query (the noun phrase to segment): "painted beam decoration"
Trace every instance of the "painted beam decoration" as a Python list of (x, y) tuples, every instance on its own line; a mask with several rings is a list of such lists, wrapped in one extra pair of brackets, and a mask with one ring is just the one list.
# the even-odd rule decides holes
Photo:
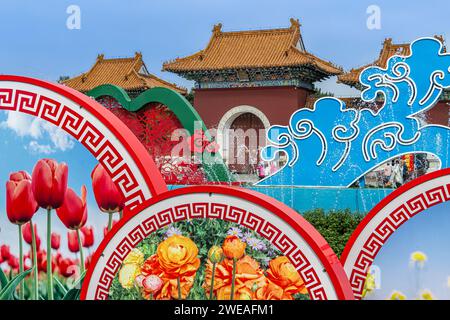
[[(260, 186), (282, 185), (311, 186), (350, 186), (382, 163), (405, 154), (425, 153), (435, 155), (440, 161), (442, 169), (450, 166), (447, 147), (450, 142), (450, 131), (448, 127), (427, 123), (424, 113), (436, 103), (445, 89), (450, 88), (450, 54), (445, 52), (442, 43), (434, 38), (421, 38), (411, 43), (411, 54), (407, 56), (393, 56), (388, 59), (386, 68), (372, 66), (365, 69), (360, 75), (360, 81), (364, 88), (361, 99), (369, 105), (358, 109), (348, 107), (339, 99), (328, 97), (318, 100), (312, 109), (302, 108), (291, 116), (288, 126), (272, 125), (267, 134), (270, 145), (263, 149), (261, 155), (264, 160), (273, 161), (281, 154), (287, 156), (287, 164), (277, 172), (258, 182)], [(384, 100), (381, 107), (376, 107), (376, 102), (381, 95)]]

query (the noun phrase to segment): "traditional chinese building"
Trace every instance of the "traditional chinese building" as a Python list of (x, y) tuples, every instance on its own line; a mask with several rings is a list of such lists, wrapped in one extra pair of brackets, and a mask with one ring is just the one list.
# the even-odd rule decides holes
[[(364, 69), (370, 66), (376, 66), (385, 68), (388, 59), (394, 55), (406, 56), (410, 55), (410, 43), (393, 43), (392, 38), (388, 38), (384, 41), (378, 57), (374, 62), (357, 68), (351, 69), (349, 72), (338, 75), (338, 82), (346, 84), (359, 90), (363, 89), (359, 81), (359, 76)], [(440, 100), (434, 107), (427, 111), (425, 119), (430, 123), (438, 124), (448, 126), (449, 122), (450, 108), (449, 110), (450, 95), (450, 91), (445, 91)], [(349, 99), (342, 99), (349, 105), (356, 105), (363, 102), (358, 98)], [(436, 36), (434, 37), (440, 41), (444, 46), (444, 40), (442, 36)], [(382, 101), (379, 101), (378, 105), (382, 105)]]
[(69, 79), (62, 82), (62, 83), (79, 91), (85, 93), (103, 84), (112, 84), (120, 87), (126, 91), (130, 97), (135, 97), (146, 90), (155, 87), (165, 87), (176, 91), (182, 94), (186, 94), (186, 90), (164, 80), (159, 78), (154, 75), (149, 73), (145, 64), (142, 58), (142, 54), (137, 52), (134, 57), (126, 58), (119, 58), (105, 59), (103, 54), (98, 55), (94, 65), (87, 71), (78, 76)]
[[(179, 159), (171, 157), (171, 151), (178, 142), (171, 139), (172, 133), (177, 129), (183, 128), (179, 118), (165, 105), (155, 102), (146, 103), (141, 99), (142, 104), (136, 108), (130, 108), (124, 105), (113, 95), (107, 94), (94, 97), (97, 101), (123, 121), (128, 128), (134, 133), (153, 158), (167, 184), (202, 184), (207, 182), (206, 173), (195, 164), (186, 163)], [(63, 84), (89, 95), (91, 90), (102, 85), (110, 84), (120, 87), (133, 102), (138, 95), (146, 90), (158, 87), (168, 88), (184, 95), (186, 90), (159, 78), (149, 73), (140, 53), (136, 53), (134, 57), (126, 58), (105, 59), (103, 54), (99, 55), (90, 70), (76, 77), (63, 81)]]
[[(163, 65), (163, 70), (173, 72), (187, 79), (195, 81), (194, 106), (208, 128), (218, 128), (218, 142), (223, 148), (223, 153), (229, 164), (231, 169), (239, 173), (253, 173), (258, 157), (258, 149), (263, 144), (264, 132), (271, 124), (286, 124), (294, 111), (306, 105), (307, 98), (314, 90), (314, 82), (320, 81), (331, 76), (340, 74), (342, 70), (330, 62), (320, 59), (306, 50), (300, 30), (299, 20), (291, 19), (291, 25), (287, 28), (247, 31), (223, 32), (221, 24), (215, 25), (207, 47), (192, 55), (182, 58), (178, 58)], [(232, 142), (226, 139), (228, 129), (256, 129), (257, 146), (249, 146), (249, 139), (245, 139), (244, 145), (231, 148)], [(237, 158), (241, 146), (248, 155), (244, 164), (233, 164), (229, 161)]]

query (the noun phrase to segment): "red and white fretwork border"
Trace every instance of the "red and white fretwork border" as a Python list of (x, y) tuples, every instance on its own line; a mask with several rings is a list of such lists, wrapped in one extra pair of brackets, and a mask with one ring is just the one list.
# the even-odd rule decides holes
[[(231, 188), (215, 186), (207, 187), (194, 187), (175, 190), (165, 194), (163, 200), (135, 210), (124, 221), (120, 221), (100, 245), (94, 257), (93, 262), (84, 282), (81, 295), (81, 299), (104, 300), (108, 299), (111, 284), (125, 257), (132, 249), (153, 232), (172, 223), (182, 220), (201, 218), (221, 219), (234, 222), (255, 231), (268, 240), (290, 259), (303, 278), (312, 299), (352, 299), (351, 289), (342, 267), (334, 254), (326, 243), (321, 242), (322, 238), (312, 246), (308, 243), (314, 240), (303, 238), (299, 232), (283, 218), (267, 209), (263, 204), (263, 200), (257, 203), (235, 195), (241, 191), (243, 195), (249, 191), (232, 190), (233, 195), (228, 192)], [(315, 237), (319, 234), (309, 232)]]
[(426, 175), (414, 180), (398, 189), (392, 193), (382, 201), (373, 209), (369, 213), (363, 220), (352, 235), (341, 257), (341, 260), (353, 290), (356, 300), (361, 298), (364, 285), (367, 274), (376, 256), (392, 234), (406, 222), (414, 216), (428, 208), (443, 202), (450, 200), (450, 169), (444, 169)]
[(148, 153), (142, 151), (142, 147), (136, 137), (113, 115), (95, 101), (69, 88), (63, 86), (29, 78), (13, 76), (0, 76), (0, 110), (21, 112), (49, 122), (65, 131), (77, 140), (106, 168), (125, 196), (129, 207), (133, 207), (150, 198), (156, 191), (166, 187), (159, 174), (157, 169)]

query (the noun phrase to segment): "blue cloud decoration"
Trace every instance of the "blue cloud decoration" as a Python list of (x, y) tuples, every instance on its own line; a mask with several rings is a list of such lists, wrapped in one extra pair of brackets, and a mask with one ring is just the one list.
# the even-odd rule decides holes
[(384, 97), (383, 105), (377, 109), (364, 107), (357, 109), (346, 107), (345, 103), (336, 98), (328, 97), (319, 99), (312, 109), (301, 108), (291, 116), (288, 126), (272, 125), (267, 132), (268, 144), (261, 152), (261, 158), (266, 161), (273, 161), (282, 153), (287, 159), (286, 164), (278, 171), (259, 182), (260, 186), (279, 185), (348, 187), (382, 163), (404, 154), (419, 153), (427, 153), (435, 155), (441, 162), (441, 168), (449, 167), (449, 159), (448, 150), (450, 134), (450, 128), (434, 124), (427, 124), (422, 114), (435, 105), (445, 88), (450, 88), (450, 54), (446, 53), (440, 41), (433, 38), (420, 38), (411, 44), (411, 54), (407, 56), (393, 56), (388, 60), (386, 69), (371, 65), (362, 72), (359, 79), (364, 88), (360, 96), (367, 105), (374, 104), (377, 98)]

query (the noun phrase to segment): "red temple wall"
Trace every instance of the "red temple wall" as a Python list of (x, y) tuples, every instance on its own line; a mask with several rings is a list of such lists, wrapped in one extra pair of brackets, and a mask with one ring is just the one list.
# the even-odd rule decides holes
[(208, 128), (217, 127), (219, 122), (226, 112), (235, 107), (245, 105), (255, 107), (265, 114), (271, 124), (275, 124), (286, 125), (292, 113), (301, 107), (305, 106), (307, 96), (310, 92), (305, 89), (294, 87), (254, 87), (252, 88), (202, 89), (196, 89), (194, 95), (194, 106)]
[(437, 124), (445, 126), (449, 126), (449, 116), (450, 106), (448, 101), (441, 101), (436, 104), (436, 105), (426, 112), (427, 118), (427, 122), (430, 123)]

